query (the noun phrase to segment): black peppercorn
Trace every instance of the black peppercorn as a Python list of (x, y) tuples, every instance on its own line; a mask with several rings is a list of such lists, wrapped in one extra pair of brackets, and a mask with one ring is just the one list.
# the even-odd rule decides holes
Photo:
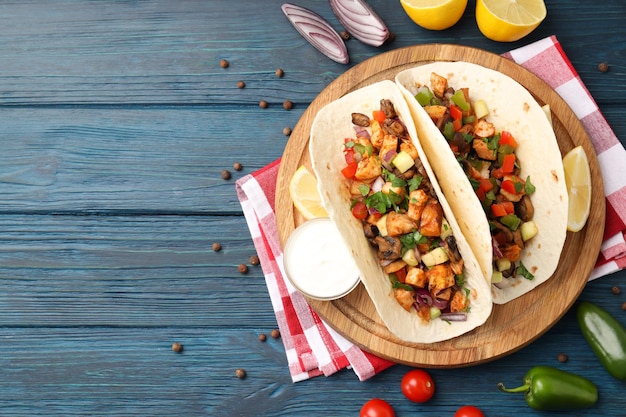
[(212, 246), (213, 251), (217, 252), (221, 250), (222, 247), (220, 243), (213, 243)]
[(249, 263), (252, 265), (258, 265), (260, 264), (260, 260), (258, 256), (256, 255), (254, 255), (249, 258)]
[(231, 178), (231, 174), (230, 171), (226, 170), (223, 170), (221, 173), (221, 178), (225, 180), (227, 180)]
[(276, 76), (280, 78), (284, 76), (284, 71), (280, 68), (276, 69), (276, 73), (275, 71)]
[(229, 66), (229, 62), (225, 59), (221, 59), (223, 60), (220, 60), (220, 66), (223, 68), (227, 68)]
[(293, 103), (289, 100), (287, 100), (283, 102), (283, 108), (287, 110), (291, 110), (293, 107)]
[(283, 128), (283, 134), (286, 136), (290, 136), (292, 132), (292, 129), (290, 127), (287, 127)]
[(601, 72), (607, 72), (609, 69), (608, 63), (604, 62), (600, 62), (602, 63), (598, 64), (598, 70)]
[(244, 81), (239, 81), (237, 82), (237, 86), (240, 90), (241, 89), (245, 88), (246, 85)]
[(349, 40), (351, 37), (350, 33), (349, 32), (344, 30), (340, 32), (340, 37), (345, 41)]
[(617, 295), (621, 293), (621, 291), (620, 287), (616, 286), (613, 286), (611, 289), (612, 294), (613, 294)]
[(236, 368), (235, 375), (240, 379), (244, 379), (246, 376), (246, 372), (244, 369), (240, 368), (238, 368), (237, 370)]
[(246, 274), (248, 271), (248, 267), (244, 264), (240, 264), (238, 267), (238, 272), (240, 272), (242, 274)]
[(622, 303), (622, 307), (621, 305), (622, 310), (625, 310), (626, 312), (626, 302)]
[(237, 162), (236, 161), (233, 165), (233, 169), (235, 169), (237, 171), (241, 171), (243, 167), (241, 163)]
[(567, 355), (563, 353), (559, 353), (557, 356), (557, 360), (562, 363), (564, 363), (568, 361), (568, 357)]
[(264, 334), (259, 334), (258, 339), (259, 337), (259, 341), (264, 342), (266, 341), (266, 335)]
[(273, 329), (270, 334), (272, 338), (276, 339), (280, 337), (280, 331), (277, 329)]
[(183, 346), (182, 344), (178, 342), (174, 342), (172, 345), (172, 350), (177, 353), (181, 353), (183, 350)]
[(268, 106), (268, 102), (266, 100), (262, 100), (259, 102), (259, 106), (262, 108), (267, 108)]

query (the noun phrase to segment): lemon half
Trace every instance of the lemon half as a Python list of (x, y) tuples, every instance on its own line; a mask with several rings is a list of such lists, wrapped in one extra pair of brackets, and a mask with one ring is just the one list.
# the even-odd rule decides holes
[(309, 172), (305, 166), (300, 166), (296, 171), (292, 177), (289, 184), (289, 190), (291, 198), (295, 207), (302, 215), (307, 220), (320, 217), (329, 217), (322, 204), (320, 196), (317, 187), (317, 180), (314, 175)]
[(531, 33), (546, 17), (547, 11), (544, 0), (477, 0), (476, 5), (476, 19), (479, 29), (483, 35), (492, 40), (502, 42), (512, 42), (520, 39)]
[(563, 164), (569, 200), (567, 230), (574, 232), (579, 232), (584, 226), (590, 213), (591, 193), (591, 176), (587, 157), (584, 150), (581, 146), (577, 146), (567, 153), (563, 159)]
[(458, 22), (462, 16), (467, 6), (468, 0), (399, 0), (406, 13), (415, 23), (424, 28), (432, 30), (443, 30), (449, 28)]

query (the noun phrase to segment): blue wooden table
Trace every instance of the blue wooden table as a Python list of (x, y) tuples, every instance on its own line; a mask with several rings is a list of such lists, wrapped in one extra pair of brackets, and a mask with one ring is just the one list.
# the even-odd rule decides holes
[[(409, 45), (439, 42), (473, 46), (500, 53), (555, 34), (618, 137), (626, 140), (626, 5), (622, 0), (606, 0), (602, 3), (547, 0), (548, 17), (538, 29), (523, 40), (509, 44), (490, 42), (477, 31), (472, 0), (461, 22), (443, 33), (424, 30), (412, 23), (396, 1), (370, 0), (397, 38), (379, 49), (349, 40), (351, 63), (343, 66), (324, 57), (306, 43), (287, 22), (277, 0), (148, 1), (0, 1), (0, 416), (259, 416), (357, 416), (364, 401), (377, 396), (390, 401), (399, 416), (433, 415), (450, 417), (461, 404), (476, 404), (489, 416), (544, 415), (528, 409), (522, 398), (497, 392), (497, 382), (516, 383), (531, 365), (546, 364), (584, 375), (600, 387), (600, 399), (594, 408), (570, 416), (626, 416), (626, 383), (612, 378), (601, 366), (582, 337), (571, 310), (549, 332), (525, 348), (503, 359), (470, 368), (430, 370), (438, 387), (434, 398), (424, 405), (412, 404), (401, 395), (398, 383), (409, 367), (398, 365), (363, 383), (349, 370), (292, 384), (282, 343), (268, 335), (277, 325), (260, 267), (249, 263), (255, 252), (235, 191), (235, 180), (279, 158), (288, 139), (282, 128), (294, 126), (306, 107), (326, 85), (355, 64), (385, 51)], [(626, 325), (626, 273), (620, 272), (589, 283), (580, 298), (601, 304)], [(341, 29), (325, 0), (301, 2)], [(181, 354), (172, 351), (174, 341), (184, 345)], [(247, 371), (245, 380), (235, 377), (238, 367)], [(609, 63), (608, 73), (597, 70), (599, 62)], [(250, 266), (247, 275), (237, 271), (241, 263)], [(292, 100), (293, 110), (283, 110), (283, 101)], [(556, 360), (559, 353), (568, 354), (566, 364)], [(230, 180), (221, 179), (225, 168), (233, 174)], [(614, 295), (610, 288), (622, 285), (622, 294)], [(274, 75), (277, 67), (285, 70), (282, 79)], [(219, 253), (212, 250), (212, 243), (222, 244)], [(259, 107), (261, 99), (270, 103), (266, 110)], [(244, 167), (240, 172), (232, 168), (237, 161)], [(229, 60), (229, 68), (219, 66), (222, 59)]]

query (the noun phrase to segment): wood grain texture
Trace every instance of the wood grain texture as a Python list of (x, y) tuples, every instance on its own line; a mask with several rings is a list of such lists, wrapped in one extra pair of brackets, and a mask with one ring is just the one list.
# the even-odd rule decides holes
[[(437, 367), (452, 367), (473, 365), (503, 357), (532, 342), (558, 321), (578, 297), (595, 263), (602, 239), (605, 220), (605, 201), (601, 174), (593, 146), (579, 121), (566, 103), (540, 79), (525, 69), (499, 56), (474, 48), (465, 48), (454, 45), (433, 44), (405, 48), (379, 55), (360, 64), (340, 77), (324, 89), (303, 115), (285, 149), (277, 182), (276, 209), (281, 242), (286, 242), (288, 237), (301, 222), (288, 196), (288, 182), (299, 165), (310, 164), (308, 146), (311, 125), (318, 111), (325, 105), (349, 92), (383, 79), (393, 79), (398, 72), (413, 66), (436, 61), (459, 61), (475, 63), (501, 72), (518, 81), (534, 95), (540, 104), (550, 104), (553, 116), (553, 125), (559, 146), (564, 154), (575, 146), (582, 145), (589, 156), (593, 192), (590, 216), (586, 228), (578, 234), (568, 234), (560, 259), (577, 259), (576, 263), (562, 261), (550, 280), (529, 293), (506, 304), (496, 306), (488, 320), (476, 330), (447, 341), (429, 344), (418, 344), (405, 342), (387, 330), (362, 284), (350, 294), (336, 301), (307, 300), (315, 310), (337, 331), (366, 350), (391, 360), (414, 366)], [(574, 270), (576, 279), (572, 279)]]
[[(399, 364), (366, 382), (359, 382), (351, 370), (292, 384), (281, 339), (258, 342), (258, 333), (268, 334), (277, 325), (260, 266), (243, 276), (236, 271), (255, 251), (233, 187), (235, 180), (281, 157), (288, 139), (281, 130), (294, 127), (318, 93), (347, 70), (380, 53), (425, 43), (453, 43), (483, 48), (497, 54), (555, 34), (619, 138), (626, 138), (626, 29), (624, 1), (608, 0), (599, 7), (593, 3), (548, 0), (548, 19), (526, 39), (508, 45), (487, 41), (477, 29), (471, 5), (457, 26), (437, 33), (414, 26), (396, 2), (369, 0), (397, 37), (394, 42), (377, 49), (350, 39), (350, 65), (332, 63), (304, 41), (279, 11), (283, 0), (121, 0), (106, 3), (82, 0), (28, 0), (0, 2), (0, 341), (0, 415), (23, 416), (354, 416), (369, 397), (382, 396), (392, 404), (397, 415), (451, 415), (463, 403), (476, 403), (489, 416), (542, 415), (527, 408), (522, 398), (497, 393), (496, 382), (517, 383), (532, 364), (550, 364), (587, 376), (601, 387), (599, 403), (579, 416), (624, 416), (623, 383), (608, 376), (586, 346), (570, 310), (553, 328), (530, 345), (501, 360), (465, 369), (431, 369), (438, 386), (434, 399), (426, 404), (409, 403), (396, 387), (408, 367)], [(611, 286), (622, 285), (626, 274), (621, 272), (588, 284), (580, 297), (606, 306), (626, 325), (621, 305), (626, 294), (612, 295)], [(341, 30), (326, 0), (310, 0), (305, 3)], [(175, 340), (184, 344), (184, 354), (175, 354), (170, 347)], [(236, 379), (234, 369), (242, 367), (249, 373), (245, 380)], [(567, 364), (555, 361), (559, 351), (570, 355)], [(596, 70), (602, 60), (611, 66), (606, 74)], [(224, 249), (216, 254), (210, 249), (213, 242), (221, 242)], [(232, 180), (221, 180), (222, 169), (231, 169)], [(286, 99), (295, 103), (289, 112), (281, 107)], [(227, 69), (219, 67), (220, 58), (231, 62)], [(242, 172), (230, 168), (237, 161), (243, 164)], [(286, 74), (280, 79), (274, 73), (279, 66)], [(259, 100), (268, 100), (269, 108), (260, 109)]]

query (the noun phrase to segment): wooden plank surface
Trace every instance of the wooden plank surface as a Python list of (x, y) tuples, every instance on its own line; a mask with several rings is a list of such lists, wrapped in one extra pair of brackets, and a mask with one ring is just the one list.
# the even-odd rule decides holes
[[(608, 0), (601, 4), (547, 0), (548, 18), (530, 37), (508, 45), (485, 40), (476, 27), (472, 1), (460, 23), (448, 31), (432, 32), (414, 26), (396, 2), (369, 1), (397, 37), (394, 42), (377, 49), (350, 39), (351, 65), (339, 65), (323, 57), (299, 36), (280, 12), (282, 1), (160, 0), (102, 2), (26, 0), (0, 3), (0, 197), (0, 416), (127, 416), (131, 415), (240, 416), (357, 415), (363, 402), (377, 395), (391, 401), (398, 415), (452, 415), (461, 404), (475, 403), (489, 416), (542, 415), (527, 408), (522, 398), (497, 393), (496, 382), (516, 384), (531, 365), (548, 364), (585, 375), (601, 387), (598, 405), (578, 416), (624, 416), (624, 383), (608, 376), (583, 341), (571, 311), (546, 334), (519, 352), (493, 363), (464, 369), (432, 370), (438, 388), (434, 401), (421, 405), (406, 401), (397, 386), (408, 368), (399, 364), (366, 382), (359, 382), (351, 370), (292, 384), (285, 354), (280, 338), (259, 342), (258, 335), (277, 327), (260, 266), (252, 266), (245, 276), (236, 271), (255, 251), (235, 193), (234, 181), (280, 157), (287, 141), (282, 128), (292, 127), (323, 88), (352, 66), (382, 52), (420, 43), (458, 43), (500, 53), (555, 34), (618, 137), (626, 139), (626, 10), (623, 0)], [(588, 284), (580, 298), (603, 304), (626, 325), (621, 305), (625, 300), (624, 271)], [(305, 4), (341, 28), (325, 0), (312, 0)], [(569, 361), (561, 365), (555, 358), (560, 351), (569, 354)], [(170, 350), (176, 340), (186, 347), (181, 355)], [(242, 380), (235, 377), (236, 368), (245, 368), (249, 376)], [(611, 67), (605, 74), (596, 69), (602, 60)], [(295, 103), (292, 111), (281, 108), (286, 99)], [(231, 180), (221, 179), (223, 169), (231, 170)], [(212, 252), (214, 241), (223, 244), (221, 252)], [(619, 296), (610, 292), (617, 284), (624, 288)], [(242, 162), (243, 171), (233, 171), (233, 162)], [(220, 68), (219, 59), (228, 59), (230, 67)], [(269, 101), (268, 109), (259, 108), (260, 99)], [(279, 66), (286, 74), (280, 79), (274, 73)], [(236, 88), (241, 79), (247, 87)]]

